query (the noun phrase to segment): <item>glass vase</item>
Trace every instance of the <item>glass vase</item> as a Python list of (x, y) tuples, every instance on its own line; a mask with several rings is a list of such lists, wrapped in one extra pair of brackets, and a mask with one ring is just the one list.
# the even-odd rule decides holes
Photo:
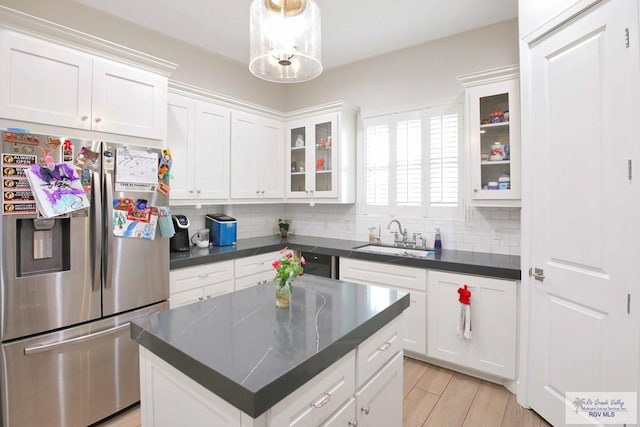
[(288, 308), (290, 305), (292, 289), (293, 278), (288, 278), (283, 285), (282, 281), (277, 284), (276, 291), (276, 308)]

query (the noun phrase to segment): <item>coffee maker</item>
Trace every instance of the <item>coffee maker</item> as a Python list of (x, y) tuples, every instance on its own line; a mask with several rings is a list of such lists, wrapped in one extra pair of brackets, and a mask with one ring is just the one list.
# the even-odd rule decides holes
[(170, 240), (170, 248), (172, 252), (186, 252), (190, 250), (189, 227), (190, 224), (188, 218), (184, 215), (172, 215), (172, 221), (174, 226), (175, 232), (174, 236)]

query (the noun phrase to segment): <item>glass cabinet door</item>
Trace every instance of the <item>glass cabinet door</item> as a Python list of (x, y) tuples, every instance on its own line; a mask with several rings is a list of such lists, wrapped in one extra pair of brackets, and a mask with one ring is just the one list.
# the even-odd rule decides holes
[(289, 149), (290, 151), (290, 192), (294, 194), (305, 194), (306, 188), (306, 150), (307, 146), (306, 133), (306, 129), (303, 125), (302, 127), (291, 128), (289, 137), (290, 143)]
[(315, 137), (315, 192), (331, 192), (333, 189), (333, 155), (333, 146), (332, 123), (328, 122), (318, 123), (314, 125)]
[(480, 143), (481, 189), (489, 191), (503, 191), (511, 189), (510, 133), (509, 106), (509, 93), (502, 93), (497, 95), (481, 97), (479, 102), (481, 122), (480, 127)]
[(469, 134), (471, 161), (471, 195), (472, 203), (478, 206), (519, 206), (521, 192), (519, 103), (518, 80), (514, 79), (478, 86), (468, 89)]

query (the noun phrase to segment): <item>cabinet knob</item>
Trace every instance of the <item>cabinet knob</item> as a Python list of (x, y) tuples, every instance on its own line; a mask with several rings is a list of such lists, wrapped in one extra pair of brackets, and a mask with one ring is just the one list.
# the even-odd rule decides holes
[(361, 410), (361, 412), (365, 414), (365, 415), (369, 415), (370, 411), (370, 408), (368, 407), (362, 407)]
[(202, 192), (200, 191), (202, 190), (198, 189), (196, 190), (197, 194), (200, 194)]
[(82, 115), (81, 118), (82, 121), (86, 121), (88, 118), (88, 116), (86, 115)]
[(256, 193), (258, 196), (260, 191), (258, 189), (257, 191), (256, 189)]
[(348, 426), (351, 427), (357, 427), (357, 421), (348, 421)]
[(211, 295), (207, 295), (206, 298), (209, 299), (213, 296)]
[(189, 190), (189, 193), (192, 194), (194, 193), (194, 190)]
[(202, 297), (198, 297), (198, 300), (201, 301), (205, 298)]
[(96, 119), (95, 117), (95, 122), (98, 123), (99, 123), (103, 120), (101, 118), (97, 117)]
[(473, 189), (474, 192), (478, 192), (478, 189)]
[(265, 190), (261, 190), (261, 194), (264, 194), (265, 192)]

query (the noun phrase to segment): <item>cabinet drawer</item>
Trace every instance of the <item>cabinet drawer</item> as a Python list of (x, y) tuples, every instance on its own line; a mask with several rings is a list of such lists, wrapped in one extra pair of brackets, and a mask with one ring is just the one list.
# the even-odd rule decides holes
[(274, 271), (271, 270), (263, 272), (243, 277), (235, 280), (235, 291), (248, 288), (259, 285), (271, 284), (275, 275)]
[(262, 272), (273, 270), (272, 263), (281, 257), (280, 252), (272, 252), (239, 259), (235, 259), (235, 277), (238, 278)]
[(203, 299), (203, 292), (201, 288), (198, 288), (176, 293), (171, 294), (169, 302), (170, 302), (170, 307), (171, 309), (190, 304), (195, 303)]
[(224, 281), (233, 282), (233, 261), (225, 261), (199, 266), (186, 268), (170, 271), (170, 292), (173, 293), (185, 291), (191, 289), (198, 288), (215, 283), (224, 282)]
[(390, 360), (396, 353), (402, 349), (401, 331), (403, 318), (402, 314), (358, 346), (356, 353), (357, 364), (356, 377), (356, 386), (359, 387), (369, 378)]
[(346, 281), (351, 281), (355, 283), (380, 285), (401, 288), (411, 289), (426, 292), (427, 270), (423, 269), (410, 267), (391, 265), (387, 263), (380, 263), (350, 259), (340, 258), (340, 279)]
[(402, 426), (402, 409), (403, 357), (402, 353), (398, 353), (371, 378), (363, 386), (359, 388), (355, 394), (358, 420), (358, 426)]
[(274, 426), (318, 426), (350, 398), (355, 391), (355, 382), (354, 373), (356, 365), (355, 360), (355, 351), (352, 351), (280, 402), (267, 412), (267, 425)]

